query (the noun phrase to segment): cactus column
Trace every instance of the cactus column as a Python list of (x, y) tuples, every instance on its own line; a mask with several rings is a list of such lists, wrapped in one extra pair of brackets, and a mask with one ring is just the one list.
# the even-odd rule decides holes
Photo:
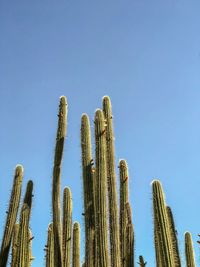
[(58, 118), (58, 124), (56, 142), (54, 161), (53, 173), (52, 196), (53, 221), (54, 243), (54, 260), (55, 258), (54, 266), (57, 267), (62, 267), (63, 265), (62, 252), (61, 224), (60, 191), (60, 186), (61, 166), (63, 153), (65, 136), (66, 136), (66, 128), (67, 108), (67, 103), (66, 99), (63, 95), (60, 99), (59, 111)]
[(134, 231), (132, 221), (132, 215), (131, 208), (129, 202), (127, 202), (126, 205), (127, 220), (126, 231), (126, 248), (125, 265), (127, 267), (134, 267)]
[(196, 267), (194, 253), (193, 247), (192, 238), (191, 234), (188, 232), (186, 232), (185, 235), (185, 250), (186, 262), (186, 266), (189, 267)]
[(113, 122), (112, 124), (113, 119), (112, 114), (112, 110), (110, 98), (108, 96), (104, 96), (106, 97), (103, 97), (103, 108), (104, 116), (106, 124), (106, 146), (107, 152), (106, 150), (107, 162), (107, 177), (108, 187), (109, 219), (110, 237), (111, 259), (111, 266), (114, 267), (120, 267), (121, 265), (120, 249), (119, 228), (118, 212), (117, 201), (116, 177), (115, 162), (114, 143)]
[(48, 231), (48, 235), (46, 249), (45, 247), (46, 253), (46, 267), (55, 267), (54, 264), (54, 245), (53, 228), (53, 224), (51, 224), (53, 223), (49, 224)]
[(94, 171), (92, 155), (90, 128), (89, 117), (83, 113), (81, 121), (81, 137), (82, 159), (82, 168), (83, 178), (84, 200), (84, 204), (85, 226), (85, 267), (93, 267), (95, 264), (95, 190)]
[(23, 175), (23, 168), (21, 165), (17, 165), (15, 171), (13, 185), (9, 206), (4, 233), (1, 247), (0, 256), (0, 267), (6, 267), (8, 258), (9, 250), (10, 248), (13, 231), (14, 226), (16, 221), (19, 205), (20, 202), (21, 190)]
[(96, 184), (95, 189), (96, 187), (95, 193), (96, 197), (95, 201), (96, 213), (96, 224), (97, 252), (97, 256), (98, 260), (97, 265), (99, 267), (109, 267), (108, 248), (108, 238), (107, 215), (107, 208), (106, 204), (107, 198), (106, 200), (107, 192), (107, 184), (106, 161), (106, 154), (105, 125), (104, 116), (102, 110), (98, 109), (95, 114), (95, 131), (96, 153), (96, 170), (95, 174)]
[[(154, 239), (158, 241), (155, 244), (156, 254), (160, 257), (162, 265), (161, 266), (164, 267), (175, 267), (174, 262), (173, 247), (171, 237), (169, 224), (168, 219), (165, 202), (164, 195), (161, 184), (158, 180), (154, 180), (152, 184), (153, 196), (153, 205), (154, 215), (155, 229), (154, 233), (156, 237)], [(157, 263), (157, 266), (161, 267), (160, 266), (160, 263)]]
[(141, 266), (139, 267), (145, 267), (147, 263), (147, 262), (144, 261), (143, 256), (139, 256), (139, 263), (137, 263)]
[(75, 222), (73, 225), (73, 254), (72, 263), (72, 267), (80, 267), (80, 226), (78, 222)]

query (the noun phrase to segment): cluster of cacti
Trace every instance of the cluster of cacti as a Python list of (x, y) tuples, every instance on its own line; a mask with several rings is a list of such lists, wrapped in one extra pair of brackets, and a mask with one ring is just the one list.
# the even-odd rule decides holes
[[(128, 185), (129, 177), (127, 164), (125, 160), (119, 160), (119, 197), (117, 193), (117, 179), (115, 161), (114, 141), (112, 107), (109, 97), (103, 97), (102, 109), (96, 109), (94, 120), (95, 157), (93, 158), (90, 123), (88, 115), (83, 113), (81, 120), (81, 138), (82, 170), (84, 201), (84, 209), (85, 255), (82, 266), (87, 267), (134, 267), (136, 262), (134, 253), (135, 239), (131, 207), (129, 200), (129, 190)], [(63, 95), (60, 100), (54, 162), (53, 166), (52, 189), (52, 221), (48, 227), (47, 243), (45, 247), (46, 254), (45, 259), (47, 267), (80, 267), (81, 263), (80, 256), (80, 224), (72, 221), (72, 196), (69, 188), (65, 186), (61, 205), (60, 192), (61, 168), (67, 124), (67, 100)], [(19, 218), (17, 216), (20, 202), (23, 173), (22, 165), (18, 165), (15, 170), (14, 180), (0, 252), (0, 267), (8, 266), (9, 253), (11, 250), (11, 267), (30, 267), (33, 259), (31, 246), (32, 236), (30, 228), (30, 218), (32, 203), (33, 181), (28, 182)], [(154, 241), (157, 267), (181, 267), (181, 261), (173, 215), (170, 207), (166, 206), (164, 194), (161, 184), (158, 180), (154, 180), (152, 184), (154, 228)], [(185, 236), (186, 267), (196, 267), (195, 262), (191, 234), (186, 231)], [(145, 267), (147, 263), (142, 256), (139, 256), (138, 266)]]

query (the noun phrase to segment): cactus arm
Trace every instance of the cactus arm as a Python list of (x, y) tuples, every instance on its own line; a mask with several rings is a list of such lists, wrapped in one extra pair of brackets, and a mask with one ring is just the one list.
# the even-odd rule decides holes
[(64, 142), (66, 134), (66, 130), (67, 104), (66, 99), (64, 96), (60, 98), (59, 112), (58, 117), (59, 117), (58, 122), (57, 135), (56, 139), (55, 154), (54, 159), (53, 174), (52, 195), (53, 222), (54, 242), (54, 257), (55, 261), (54, 265), (57, 266), (62, 267), (63, 265), (62, 252), (62, 242), (61, 238), (62, 234), (61, 228), (60, 195), (60, 184), (61, 166), (64, 146)]
[(105, 131), (105, 127), (104, 116), (102, 111), (98, 109), (95, 114), (95, 127), (96, 157), (96, 170), (95, 175), (96, 181), (96, 199), (95, 203), (96, 209), (96, 225), (97, 229), (96, 233), (97, 243), (97, 251), (98, 263), (97, 263), (99, 267), (109, 267), (108, 248), (108, 238), (107, 215), (107, 208), (106, 204), (107, 198), (107, 185), (106, 162), (106, 154)]
[(85, 263), (86, 267), (93, 267), (95, 264), (95, 207), (95, 184), (94, 175), (95, 175), (94, 171), (92, 155), (90, 127), (89, 117), (85, 114), (83, 114), (81, 120), (81, 137), (82, 159), (82, 169), (83, 181), (84, 199), (84, 203), (85, 225)]
[(53, 228), (53, 223), (52, 223), (50, 224), (49, 225), (48, 230), (47, 245), (45, 246), (46, 254), (46, 267), (54, 267), (54, 245)]
[(73, 225), (73, 252), (72, 267), (80, 267), (80, 226), (78, 222), (75, 222)]
[(71, 255), (71, 247), (72, 239), (71, 241), (72, 231), (72, 198), (70, 189), (67, 186), (65, 189), (64, 187), (63, 200), (63, 264), (64, 262), (63, 266), (66, 267), (70, 267)]
[(126, 229), (126, 249), (125, 266), (128, 267), (134, 267), (134, 232), (132, 220), (132, 215), (131, 208), (129, 202), (127, 202), (126, 205), (127, 222)]
[(15, 267), (15, 264), (14, 264), (16, 261), (17, 254), (18, 238), (19, 228), (19, 224), (15, 224), (13, 232), (12, 245), (12, 254), (11, 263), (11, 267)]
[(3, 237), (0, 254), (0, 267), (6, 267), (10, 248), (13, 231), (17, 216), (20, 200), (23, 175), (23, 168), (21, 165), (17, 165), (15, 171), (14, 177), (13, 186), (10, 199), (8, 212)]
[(117, 197), (116, 178), (115, 161), (114, 140), (112, 112), (112, 108), (110, 99), (108, 96), (104, 96), (106, 97), (103, 97), (103, 109), (106, 126), (106, 146), (107, 152), (106, 150), (107, 162), (107, 178), (108, 186), (109, 220), (110, 236), (111, 262), (111, 266), (114, 267), (120, 267), (121, 265), (120, 247), (119, 230), (118, 210), (117, 201)]
[(192, 237), (190, 233), (188, 232), (186, 232), (185, 235), (185, 250), (186, 262), (186, 266), (189, 267), (196, 267), (195, 260), (194, 252), (193, 247)]
[(139, 267), (145, 267), (147, 263), (146, 261), (145, 263), (143, 256), (140, 255), (139, 258), (139, 263), (137, 263), (141, 266)]

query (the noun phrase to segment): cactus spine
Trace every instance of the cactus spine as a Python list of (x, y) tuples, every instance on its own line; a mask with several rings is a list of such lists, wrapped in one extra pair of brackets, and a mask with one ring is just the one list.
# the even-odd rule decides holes
[(50, 225), (49, 223), (48, 231), (47, 244), (45, 249), (46, 251), (46, 267), (54, 267), (54, 245), (53, 228), (53, 223), (51, 223)]
[(78, 222), (75, 222), (73, 225), (73, 258), (72, 267), (80, 267), (80, 226)]
[(90, 127), (89, 117), (83, 113), (81, 121), (81, 137), (82, 159), (82, 168), (83, 178), (84, 200), (84, 204), (85, 226), (85, 267), (93, 267), (95, 264), (95, 188), (94, 171), (92, 155)]
[(186, 232), (185, 235), (185, 250), (186, 262), (186, 266), (189, 267), (196, 267), (195, 260), (194, 252), (193, 247), (192, 237), (190, 233), (188, 232)]
[(147, 263), (147, 262), (144, 261), (143, 256), (140, 255), (139, 258), (139, 263), (137, 263), (141, 266), (139, 267), (145, 267)]
[(120, 160), (119, 164), (120, 176), (120, 239), (121, 257), (121, 262), (123, 267), (125, 267), (126, 247), (126, 227), (127, 223), (126, 208), (126, 204), (128, 201), (128, 169), (127, 164), (125, 160)]
[(129, 202), (127, 202), (126, 205), (127, 220), (126, 231), (126, 249), (125, 266), (128, 267), (134, 267), (134, 231), (132, 221), (132, 217), (131, 208)]
[(14, 177), (13, 186), (11, 194), (8, 212), (5, 227), (3, 238), (1, 246), (0, 257), (0, 267), (6, 267), (10, 248), (13, 231), (14, 226), (16, 221), (19, 205), (20, 202), (21, 190), (23, 175), (23, 168), (21, 165), (17, 165), (15, 171)]
[(63, 265), (64, 267), (68, 267), (70, 266), (71, 254), (71, 244), (72, 226), (72, 198), (70, 189), (67, 186), (65, 189), (64, 187), (63, 202)]
[(66, 125), (67, 111), (67, 107), (66, 109), (67, 103), (66, 99), (63, 95), (60, 99), (59, 111), (58, 118), (59, 116), (56, 141), (53, 172), (53, 179), (52, 198), (53, 220), (54, 243), (54, 266), (58, 266), (61, 267), (63, 266), (62, 253), (61, 225), (60, 196), (60, 185), (61, 167), (63, 152), (65, 136), (66, 136)]
[(169, 223), (171, 238), (172, 240), (173, 250), (175, 267), (181, 267), (181, 262), (179, 252), (177, 236), (175, 226), (173, 215), (171, 208), (168, 206), (166, 207), (167, 211), (167, 214)]
[(116, 177), (115, 163), (114, 140), (112, 113), (112, 108), (110, 99), (108, 96), (104, 96), (106, 97), (103, 97), (103, 109), (106, 126), (106, 146), (107, 152), (106, 150), (107, 162), (107, 175), (109, 207), (109, 219), (110, 237), (111, 259), (111, 266), (114, 267), (120, 267), (121, 265), (120, 249), (119, 228), (118, 212), (117, 201)]
[(105, 127), (104, 116), (102, 111), (98, 109), (95, 114), (95, 131), (96, 153), (96, 170), (95, 174), (96, 182), (96, 199), (95, 203), (96, 209), (96, 225), (97, 229), (96, 233), (97, 243), (97, 253), (98, 261), (97, 266), (102, 267), (109, 267), (108, 248), (108, 240), (107, 215), (106, 203), (107, 189), (107, 184), (106, 161), (106, 152)]
[[(165, 202), (164, 195), (161, 184), (158, 180), (154, 180), (152, 184), (153, 196), (153, 206), (154, 212), (155, 228), (156, 226), (155, 232), (156, 238), (154, 239), (158, 241), (155, 244), (156, 251), (157, 251), (162, 263), (162, 267), (174, 267), (174, 262), (173, 247), (171, 237), (169, 224), (167, 214)], [(159, 266), (161, 265), (156, 265)]]

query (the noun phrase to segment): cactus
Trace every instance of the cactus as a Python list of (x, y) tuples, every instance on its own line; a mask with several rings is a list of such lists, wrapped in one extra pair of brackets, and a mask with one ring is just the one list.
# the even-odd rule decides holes
[(186, 232), (185, 235), (185, 250), (186, 262), (186, 266), (189, 267), (196, 267), (195, 260), (194, 252), (193, 247), (192, 237), (190, 233), (188, 232)]
[(60, 99), (59, 111), (58, 118), (59, 116), (58, 122), (57, 135), (56, 139), (55, 154), (54, 159), (53, 174), (52, 195), (53, 222), (54, 242), (54, 266), (58, 266), (61, 267), (63, 266), (62, 253), (62, 242), (61, 238), (62, 232), (61, 226), (60, 197), (60, 185), (61, 167), (63, 152), (65, 136), (66, 136), (66, 127), (67, 107), (66, 109), (67, 103), (66, 99), (63, 95)]
[(96, 157), (96, 170), (95, 174), (96, 184), (96, 188), (95, 193), (96, 197), (95, 201), (96, 213), (96, 227), (97, 249), (97, 266), (102, 267), (109, 267), (108, 248), (108, 242), (107, 211), (106, 204), (107, 186), (107, 182), (106, 177), (107, 179), (106, 166), (106, 152), (105, 127), (104, 116), (102, 111), (98, 109), (95, 114), (95, 127)]
[(73, 256), (72, 267), (80, 267), (80, 226), (78, 222), (75, 222), (73, 225)]
[(137, 263), (141, 266), (139, 267), (145, 267), (147, 263), (147, 262), (144, 261), (143, 256), (140, 255), (139, 258), (139, 263)]
[(83, 113), (81, 121), (81, 137), (82, 159), (82, 167), (83, 179), (84, 199), (84, 203), (85, 225), (85, 263), (86, 267), (91, 267), (95, 266), (95, 186), (93, 161), (92, 157), (91, 146), (90, 125), (88, 116)]
[(126, 204), (128, 201), (128, 169), (127, 164), (125, 160), (120, 160), (119, 164), (120, 174), (120, 240), (121, 258), (121, 262), (123, 267), (127, 266), (125, 264), (126, 246), (126, 227), (127, 223), (126, 208), (125, 209)]
[(68, 267), (70, 266), (71, 252), (71, 244), (72, 226), (72, 198), (70, 189), (67, 186), (65, 189), (64, 187), (63, 200), (63, 265), (64, 267)]
[(53, 223), (51, 223), (50, 225), (49, 223), (48, 230), (47, 245), (45, 246), (46, 254), (46, 267), (54, 267), (54, 245), (53, 228)]
[(112, 118), (112, 110), (110, 98), (108, 96), (104, 96), (103, 99), (103, 109), (106, 126), (106, 146), (107, 152), (106, 150), (107, 162), (107, 175), (109, 207), (109, 224), (110, 232), (111, 266), (114, 267), (120, 267), (121, 265), (120, 247), (119, 230), (118, 210), (117, 203), (116, 175), (115, 164), (114, 139), (113, 127)]
[(179, 252), (177, 236), (175, 226), (173, 215), (171, 208), (168, 206), (166, 207), (167, 211), (167, 214), (169, 223), (171, 238), (172, 240), (173, 250), (175, 267), (181, 267), (181, 262)]
[[(174, 262), (173, 247), (171, 237), (169, 224), (168, 219), (165, 202), (164, 195), (161, 184), (158, 180), (154, 180), (152, 184), (153, 196), (154, 221), (155, 223), (155, 236), (156, 234), (155, 240), (157, 240), (157, 242), (155, 242), (155, 247), (157, 255), (159, 255), (160, 259), (162, 263), (162, 267), (174, 267)], [(158, 261), (157, 266), (160, 266), (160, 263)]]
[(134, 267), (134, 231), (133, 227), (132, 218), (131, 208), (129, 202), (127, 202), (126, 205), (126, 214), (127, 218), (126, 233), (126, 248), (125, 265), (127, 267)]
[(11, 263), (11, 267), (15, 267), (15, 265), (17, 254), (18, 238), (19, 228), (19, 224), (15, 224), (13, 231), (12, 246), (12, 256)]
[(13, 186), (10, 199), (9, 207), (8, 211), (7, 216), (3, 238), (1, 246), (0, 257), (0, 267), (6, 267), (10, 248), (13, 231), (17, 216), (20, 200), (23, 175), (23, 168), (21, 165), (17, 165), (15, 169), (14, 179), (13, 184)]
[(28, 258), (28, 267), (30, 267), (32, 263), (32, 262), (34, 259), (33, 255), (32, 254), (32, 241), (34, 237), (33, 237), (30, 229), (29, 227), (28, 236), (28, 253), (29, 251)]

